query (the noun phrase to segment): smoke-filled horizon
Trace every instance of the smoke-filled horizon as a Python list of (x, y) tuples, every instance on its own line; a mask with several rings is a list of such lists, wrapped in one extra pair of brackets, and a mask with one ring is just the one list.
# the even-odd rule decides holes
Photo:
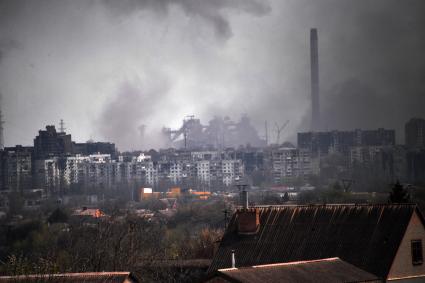
[(403, 142), (404, 122), (413, 117), (425, 117), (425, 14), (425, 2), (421, 0), (402, 2), (394, 0), (379, 0), (367, 3), (351, 0), (288, 0), (280, 1), (240, 0), (186, 1), (182, 0), (64, 1), (42, 0), (38, 1), (0, 0), (0, 92), (3, 96), (2, 105), (6, 145), (31, 144), (35, 135), (48, 124), (57, 124), (63, 118), (74, 140), (81, 142), (89, 139), (115, 142), (121, 150), (159, 148), (162, 144), (160, 132), (163, 126), (178, 128), (186, 115), (194, 115), (205, 123), (217, 116), (229, 116), (236, 121), (244, 114), (248, 115), (260, 134), (264, 136), (264, 120), (269, 122), (270, 139), (274, 138), (274, 125), (290, 120), (280, 139), (294, 141), (297, 131), (310, 130), (310, 60), (309, 32), (311, 27), (318, 28), (321, 122), (323, 130), (385, 127), (396, 129), (399, 142)]

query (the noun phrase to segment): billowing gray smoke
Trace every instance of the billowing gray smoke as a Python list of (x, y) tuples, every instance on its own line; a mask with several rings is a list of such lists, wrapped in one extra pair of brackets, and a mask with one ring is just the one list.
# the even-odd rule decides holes
[(107, 140), (113, 140), (122, 149), (127, 150), (131, 150), (155, 148), (160, 148), (166, 145), (166, 141), (162, 135), (161, 128), (154, 128), (144, 125), (144, 123), (154, 122), (150, 118), (153, 112), (158, 111), (161, 107), (159, 97), (166, 99), (169, 88), (169, 83), (164, 77), (162, 80), (152, 81), (148, 84), (144, 84), (140, 81), (124, 82), (118, 87), (115, 96), (105, 105), (98, 121), (99, 130), (102, 136)]
[(281, 135), (280, 141), (296, 136), (297, 131), (310, 129), (310, 89), (309, 28), (318, 28), (321, 100), (321, 115), (325, 129), (395, 127), (402, 142), (403, 123), (413, 116), (424, 116), (425, 98), (425, 1), (376, 0), (372, 1), (337, 0), (206, 0), (131, 0), (55, 1), (0, 0), (0, 92), (4, 94), (5, 137), (6, 145), (30, 144), (39, 129), (63, 119), (74, 140), (83, 141), (90, 139), (116, 142), (120, 150), (152, 147), (146, 141), (155, 140), (156, 148), (162, 144), (154, 138), (165, 124), (176, 129), (186, 115), (194, 115), (203, 121), (208, 121), (216, 115), (237, 118), (246, 112), (260, 135), (264, 135), (264, 121), (269, 120), (269, 140), (275, 140), (274, 124), (290, 122)]
[(123, 0), (119, 1), (111, 0), (104, 0), (105, 4), (115, 12), (121, 13), (124, 15), (137, 12), (141, 9), (147, 9), (152, 10), (158, 14), (165, 15), (172, 6), (176, 6), (182, 9), (188, 17), (198, 17), (211, 24), (215, 31), (217, 37), (226, 39), (232, 36), (232, 31), (228, 19), (226, 18), (224, 9), (230, 9), (238, 12), (242, 11), (253, 15), (260, 16), (264, 15), (270, 12), (270, 8), (267, 2), (256, 0), (210, 0), (206, 1), (192, 0)]

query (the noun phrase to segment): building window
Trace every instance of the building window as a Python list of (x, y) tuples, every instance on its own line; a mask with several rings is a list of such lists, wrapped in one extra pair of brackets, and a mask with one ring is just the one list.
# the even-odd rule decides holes
[(423, 263), (423, 259), (422, 244), (422, 240), (412, 240), (411, 243), (412, 260), (412, 264), (415, 265), (419, 265)]

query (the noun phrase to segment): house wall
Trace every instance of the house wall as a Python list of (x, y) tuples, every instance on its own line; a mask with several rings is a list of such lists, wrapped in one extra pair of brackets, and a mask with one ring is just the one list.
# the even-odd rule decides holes
[[(412, 265), (411, 244), (411, 240), (422, 240), (422, 246), (424, 258), (425, 260), (425, 254), (424, 250), (425, 244), (425, 228), (416, 212), (411, 216), (411, 218), (400, 246), (398, 250), (390, 270), (387, 280), (395, 279), (399, 279), (412, 276), (425, 275), (425, 261), (420, 265)], [(406, 282), (408, 281), (402, 280)]]

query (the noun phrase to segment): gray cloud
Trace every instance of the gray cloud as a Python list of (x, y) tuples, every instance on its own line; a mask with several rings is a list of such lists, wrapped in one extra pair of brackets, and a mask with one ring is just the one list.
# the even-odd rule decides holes
[(0, 38), (0, 64), (1, 62), (3, 57), (7, 55), (6, 54), (14, 49), (20, 48), (19, 47), (19, 43), (16, 41), (12, 39), (8, 39)]
[(115, 12), (124, 16), (130, 13), (135, 13), (142, 9), (148, 9), (153, 11), (160, 15), (167, 15), (170, 6), (176, 6), (181, 8), (188, 17), (197, 17), (211, 24), (217, 37), (227, 39), (232, 36), (232, 32), (230, 24), (225, 14), (226, 9), (231, 11), (244, 12), (258, 16), (262, 16), (269, 13), (271, 9), (267, 2), (255, 0), (211, 0), (207, 1), (187, 0), (124, 0), (120, 1), (108, 0), (104, 0), (104, 3)]

